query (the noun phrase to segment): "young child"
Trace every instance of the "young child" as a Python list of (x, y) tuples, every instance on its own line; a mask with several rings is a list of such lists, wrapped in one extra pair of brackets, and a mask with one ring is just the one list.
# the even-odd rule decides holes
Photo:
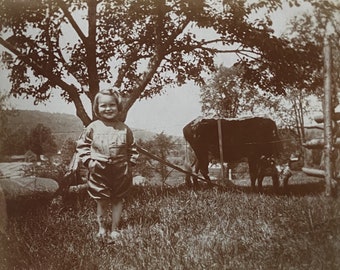
[[(97, 206), (97, 220), (99, 227), (97, 237), (105, 239), (107, 236), (110, 243), (120, 235), (118, 227), (123, 207), (123, 199), (127, 194), (132, 184), (132, 178), (131, 165), (135, 164), (138, 154), (134, 146), (134, 139), (133, 134), (130, 128), (122, 122), (117, 119), (119, 113), (121, 109), (121, 103), (119, 99), (119, 95), (114, 90), (102, 90), (95, 96), (93, 104), (93, 112), (98, 119), (87, 126), (81, 137), (77, 142), (77, 148), (80, 158), (84, 165), (89, 170), (88, 185), (89, 187), (88, 192), (90, 196), (96, 200)], [(112, 218), (111, 228), (107, 228), (105, 220), (106, 212), (111, 203)]]

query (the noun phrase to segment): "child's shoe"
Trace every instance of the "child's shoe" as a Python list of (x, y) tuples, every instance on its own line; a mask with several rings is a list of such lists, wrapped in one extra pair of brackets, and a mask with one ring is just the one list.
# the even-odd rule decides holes
[(101, 229), (100, 229), (98, 233), (96, 235), (96, 239), (97, 241), (102, 240), (102, 242), (105, 238), (107, 234), (105, 230)]
[(114, 243), (120, 236), (121, 234), (117, 231), (113, 231), (109, 234), (108, 241), (107, 240), (108, 244)]

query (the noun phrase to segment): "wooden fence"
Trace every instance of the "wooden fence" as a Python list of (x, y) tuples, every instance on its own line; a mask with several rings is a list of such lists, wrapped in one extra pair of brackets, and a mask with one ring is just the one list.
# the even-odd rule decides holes
[(337, 138), (338, 122), (340, 119), (340, 113), (335, 111), (336, 101), (336, 94), (333, 90), (332, 85), (332, 65), (331, 46), (330, 46), (327, 34), (324, 41), (324, 90), (323, 111), (323, 115), (315, 117), (314, 120), (318, 123), (323, 123), (323, 128), (324, 134), (323, 138), (316, 138), (305, 143), (304, 146), (309, 149), (323, 149), (323, 157), (324, 169), (319, 169), (304, 167), (302, 170), (308, 175), (320, 177), (324, 177), (326, 185), (325, 194), (327, 196), (334, 194), (336, 183), (336, 172), (340, 172), (336, 160), (340, 145), (340, 138)]

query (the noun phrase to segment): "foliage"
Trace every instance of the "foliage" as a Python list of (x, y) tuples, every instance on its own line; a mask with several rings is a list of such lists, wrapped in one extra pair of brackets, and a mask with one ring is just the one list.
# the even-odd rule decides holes
[[(227, 1), (217, 2), (206, 0), (183, 0), (179, 1), (151, 0), (106, 1), (86, 0), (18, 1), (0, 0), (0, 30), (4, 37), (0, 37), (0, 44), (10, 52), (4, 52), (1, 59), (10, 71), (11, 91), (12, 95), (32, 96), (36, 103), (47, 101), (58, 88), (65, 101), (74, 103), (77, 114), (86, 126), (92, 119), (85, 111), (81, 97), (87, 97), (91, 104), (100, 87), (116, 87), (125, 95), (122, 116), (123, 121), (128, 111), (137, 99), (150, 97), (163, 91), (164, 86), (181, 85), (190, 80), (200, 85), (204, 85), (204, 77), (215, 70), (214, 58), (217, 53), (233, 54), (238, 57), (238, 64), (245, 70), (244, 79), (261, 88), (274, 93), (283, 93), (286, 85), (310, 85), (310, 73), (320, 68), (320, 50), (314, 43), (308, 41), (293, 47), (288, 39), (275, 36), (271, 28), (272, 22), (268, 14), (282, 7), (282, 2), (287, 2), (291, 5), (297, 5), (298, 0), (250, 1)], [(251, 19), (258, 10), (265, 14), (261, 18)], [(204, 38), (199, 33), (203, 28), (207, 34)]]
[[(313, 7), (313, 13), (306, 13), (299, 17), (292, 20), (289, 31), (285, 34), (292, 36), (291, 41), (294, 47), (298, 47), (302, 44), (311, 43), (315, 44), (318, 54), (322, 55), (322, 51), (325, 43), (326, 36), (333, 52), (332, 63), (333, 68), (332, 73), (332, 86), (334, 90), (333, 103), (334, 108), (338, 105), (338, 101), (336, 97), (336, 90), (340, 85), (340, 74), (339, 70), (340, 64), (340, 48), (339, 44), (340, 32), (339, 23), (340, 7), (338, 1), (317, 1), (311, 0), (310, 3)], [(286, 91), (286, 97), (291, 104), (294, 115), (295, 123), (295, 128), (298, 132), (301, 144), (306, 141), (305, 135), (304, 122), (306, 114), (308, 113), (307, 108), (311, 108), (308, 98), (312, 88), (314, 94), (321, 99), (324, 92), (322, 87), (323, 83), (324, 69), (315, 69), (309, 65), (307, 66), (296, 70), (304, 78), (307, 74), (311, 78), (310, 83), (304, 86), (300, 84), (291, 85)], [(323, 66), (323, 56), (320, 59), (320, 66)]]
[[(80, 120), (76, 116), (62, 113), (51, 113), (38, 111), (22, 110), (6, 110), (2, 112), (7, 119), (1, 131), (6, 130), (6, 136), (0, 137), (0, 141), (6, 139), (11, 140), (11, 134), (20, 132), (17, 130), (25, 130), (27, 134), (39, 123), (50, 129), (55, 139), (58, 149), (60, 149), (66, 138), (70, 138), (76, 140), (80, 135), (83, 129), (83, 126)], [(25, 149), (22, 149), (20, 154), (24, 154), (26, 148), (27, 149), (28, 143)]]
[(68, 166), (76, 150), (76, 141), (71, 138), (67, 138), (63, 144), (61, 148), (60, 155), (61, 155), (61, 159), (64, 165)]
[(7, 103), (8, 96), (0, 93), (0, 154), (3, 155), (7, 153), (6, 148), (8, 148), (8, 146), (5, 141), (9, 138), (11, 137), (11, 132), (8, 128), (7, 125), (9, 121), (9, 117), (15, 115), (16, 111), (12, 109), (10, 109), (8, 104)]
[(42, 124), (38, 124), (30, 131), (29, 140), (29, 149), (39, 156), (43, 154), (49, 154), (56, 153), (57, 148), (54, 137), (52, 134), (51, 129), (48, 128)]
[[(311, 112), (317, 109), (316, 106), (310, 106), (310, 102), (317, 96), (308, 92), (304, 89), (286, 89), (285, 96), (274, 96), (273, 94), (263, 91), (257, 87), (243, 82), (242, 77), (243, 70), (236, 66), (228, 68), (221, 65), (206, 85), (202, 87), (201, 94), (202, 112), (209, 117), (215, 116), (227, 118), (239, 117), (245, 115), (259, 115), (263, 114), (268, 115), (274, 120), (280, 128), (296, 130), (298, 134), (300, 145), (305, 141), (304, 128), (303, 130), (305, 115), (311, 115)], [(315, 101), (312, 103), (315, 105)]]
[(8, 131), (7, 132), (6, 136), (2, 137), (0, 141), (2, 145), (0, 151), (1, 155), (20, 155), (24, 154), (28, 149), (29, 151), (29, 136), (27, 131), (24, 127), (20, 127), (12, 132)]
[[(172, 138), (172, 136), (168, 136), (162, 132), (159, 134), (155, 135), (152, 146), (150, 150), (151, 154), (152, 153), (163, 160), (167, 160), (171, 150), (175, 148), (175, 142)], [(162, 182), (165, 182), (169, 173), (168, 167), (164, 164), (160, 162), (158, 162), (155, 167), (155, 171), (161, 176)]]
[[(149, 152), (163, 160), (167, 160), (171, 151), (175, 149), (176, 141), (172, 137), (167, 135), (162, 132), (162, 133), (155, 135), (152, 139), (147, 141), (140, 140), (136, 143)], [(162, 182), (165, 182), (169, 174), (169, 170), (168, 170), (167, 166), (157, 161), (153, 160), (149, 157), (143, 155), (139, 157), (137, 165), (135, 171), (145, 177), (150, 177), (155, 174), (159, 174), (161, 176)]]
[[(39, 156), (43, 154), (51, 154), (56, 153), (57, 145), (56, 145), (54, 136), (52, 134), (51, 129), (47, 127), (42, 124), (38, 124), (33, 128), (29, 130), (27, 126), (23, 125), (19, 125), (12, 129), (10, 128), (10, 124), (6, 123), (5, 122), (3, 131), (4, 133), (0, 140), (1, 144), (0, 153), (3, 155), (7, 155), (24, 154), (27, 150), (31, 150)], [(6, 111), (4, 114), (8, 122), (8, 116), (13, 116), (11, 112)], [(15, 117), (18, 115), (16, 112), (14, 116)]]
[[(283, 128), (278, 130), (280, 139), (281, 139), (282, 143), (282, 150), (278, 159), (278, 164), (283, 164), (288, 163), (290, 158), (292, 154), (296, 157), (299, 158), (299, 166), (302, 162), (303, 165), (303, 151), (302, 146), (300, 143), (298, 134), (296, 133), (294, 129)], [(301, 165), (300, 167), (295, 169), (301, 169)]]
[(126, 202), (122, 217), (121, 228), (122, 236), (116, 243), (109, 245), (94, 241), (96, 230), (95, 201), (87, 199), (83, 200), (78, 208), (71, 208), (67, 205), (35, 208), (26, 210), (11, 212), (7, 235), (2, 240), (0, 256), (0, 264), (6, 269), (59, 269), (61, 265), (66, 269), (228, 269), (324, 269), (328, 270), (339, 269), (340, 211), (339, 198), (333, 199), (325, 198), (319, 194), (322, 184), (302, 178), (296, 183), (291, 185), (292, 194), (288, 196), (275, 196), (268, 193), (262, 194), (251, 194), (202, 188), (194, 192), (182, 187), (153, 187), (135, 188), (130, 197)]
[(56, 164), (48, 160), (43, 162), (36, 163), (32, 166), (28, 166), (24, 173), (25, 173), (26, 176), (32, 176), (52, 179), (58, 182), (58, 184), (64, 183), (63, 182), (63, 177), (66, 171), (67, 167), (63, 164)]
[(230, 68), (225, 67), (221, 65), (206, 85), (202, 87), (201, 94), (202, 112), (208, 116), (213, 116), (217, 115), (218, 117), (231, 118), (239, 116), (243, 114), (251, 114), (263, 112), (265, 108), (268, 112), (272, 108), (278, 108), (280, 99), (267, 92), (262, 91), (255, 86), (242, 81), (244, 70), (240, 67), (235, 66)]
[[(152, 163), (152, 161), (149, 157), (140, 154), (138, 158), (137, 163), (133, 171), (136, 175), (140, 175), (149, 179), (153, 177), (155, 172), (154, 171), (154, 167)], [(152, 140), (144, 141), (141, 139), (140, 139), (135, 143), (144, 149), (149, 149), (152, 144)]]
[[(324, 45), (325, 38), (327, 37), (333, 52), (332, 64), (334, 68), (332, 76), (333, 80), (332, 82), (334, 89), (339, 88), (340, 82), (340, 71), (339, 73), (340, 61), (339, 55), (340, 48), (339, 44), (340, 32), (340, 15), (340, 7), (337, 0), (323, 1), (308, 0), (313, 8), (311, 13), (306, 13), (300, 17), (292, 19), (289, 31), (285, 34), (292, 36), (291, 41), (294, 46), (301, 46), (301, 44), (314, 43), (318, 54), (322, 55), (322, 52)], [(311, 88), (316, 90), (315, 94), (322, 95), (322, 89), (319, 87), (314, 87), (317, 85), (322, 86), (323, 76), (323, 69), (313, 69), (312, 66), (307, 66), (298, 70), (299, 74), (304, 73), (303, 77), (308, 73), (312, 79), (312, 84), (308, 87), (301, 87), (301, 85), (293, 85), (295, 90), (305, 90), (308, 92)], [(319, 59), (321, 68), (323, 65), (323, 58)]]
[(8, 97), (6, 95), (0, 94), (0, 135), (1, 137), (5, 135), (4, 127), (8, 121), (8, 117), (5, 111), (7, 111), (6, 108), (7, 108), (6, 101)]

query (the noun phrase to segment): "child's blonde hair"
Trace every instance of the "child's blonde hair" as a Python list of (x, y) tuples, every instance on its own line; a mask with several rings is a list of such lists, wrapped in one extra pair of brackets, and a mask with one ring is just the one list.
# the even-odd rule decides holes
[(100, 90), (95, 96), (93, 102), (93, 107), (92, 105), (93, 111), (96, 117), (99, 117), (98, 108), (98, 99), (100, 95), (108, 95), (113, 97), (114, 98), (117, 105), (118, 111), (121, 112), (122, 108), (122, 104), (120, 95), (116, 90), (110, 89), (102, 89), (104, 90)]

